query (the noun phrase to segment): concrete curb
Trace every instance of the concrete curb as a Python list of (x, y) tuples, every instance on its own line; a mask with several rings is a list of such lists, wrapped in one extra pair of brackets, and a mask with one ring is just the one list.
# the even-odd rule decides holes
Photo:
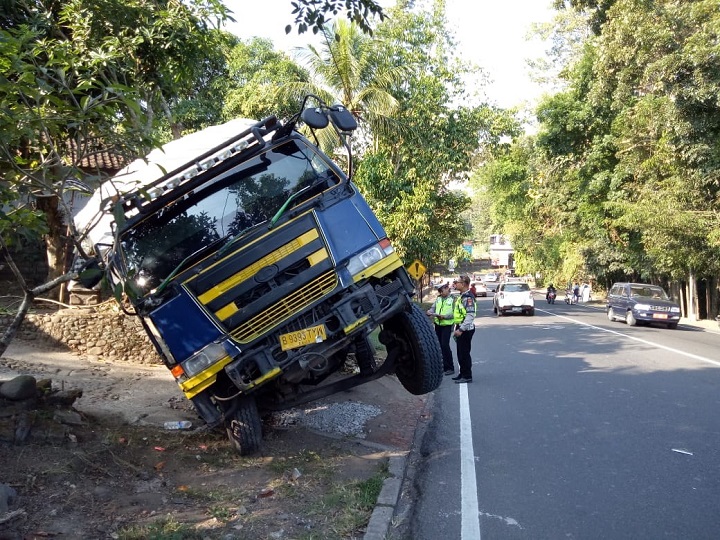
[(364, 540), (384, 540), (387, 536), (395, 511), (395, 508), (398, 503), (407, 463), (406, 455), (389, 457), (389, 471), (391, 476), (385, 479), (369, 522), (364, 536)]
[(403, 525), (413, 504), (403, 500), (403, 494), (411, 489), (410, 485), (414, 482), (414, 463), (417, 459), (419, 449), (430, 419), (429, 412), (431, 410), (434, 399), (434, 394), (430, 393), (415, 427), (412, 445), (409, 451), (390, 457), (388, 465), (390, 476), (384, 481), (363, 540), (386, 540), (391, 538), (390, 531), (393, 526)]

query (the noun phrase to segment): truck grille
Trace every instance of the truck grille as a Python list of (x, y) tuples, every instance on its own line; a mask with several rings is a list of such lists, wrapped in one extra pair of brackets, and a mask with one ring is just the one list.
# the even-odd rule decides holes
[(258, 337), (269, 329), (288, 319), (292, 315), (298, 313), (315, 301), (320, 299), (334, 289), (337, 284), (334, 272), (328, 272), (309, 283), (288, 297), (282, 299), (243, 323), (233, 332), (233, 338), (242, 343), (247, 343)]
[(240, 247), (220, 260), (200, 270), (198, 274), (185, 281), (184, 285), (191, 292), (227, 333), (241, 343), (248, 343), (295, 316), (336, 289), (338, 280), (326, 246), (318, 230), (313, 214), (307, 214), (295, 221), (275, 230), (245, 246)]

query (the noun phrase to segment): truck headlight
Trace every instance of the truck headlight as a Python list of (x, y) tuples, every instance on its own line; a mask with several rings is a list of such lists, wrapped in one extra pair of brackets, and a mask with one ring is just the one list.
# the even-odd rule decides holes
[(183, 370), (188, 377), (193, 377), (227, 356), (229, 356), (222, 344), (216, 343), (212, 343), (183, 362), (182, 361)]
[(353, 276), (358, 273), (378, 262), (385, 257), (393, 253), (394, 249), (388, 239), (383, 239), (377, 244), (354, 256), (349, 261), (347, 267), (349, 274)]

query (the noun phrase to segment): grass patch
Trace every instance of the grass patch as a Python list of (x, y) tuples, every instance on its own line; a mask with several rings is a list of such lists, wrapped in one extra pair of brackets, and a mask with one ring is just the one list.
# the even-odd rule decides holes
[(236, 514), (235, 509), (229, 507), (224, 505), (214, 505), (208, 509), (208, 514), (219, 521), (226, 523), (236, 518)]
[(326, 534), (323, 538), (330, 538), (347, 537), (367, 524), (372, 511), (382, 488), (383, 482), (388, 475), (387, 469), (384, 467), (367, 480), (351, 482), (347, 484), (334, 486), (311, 508), (310, 513), (316, 516), (322, 515), (326, 517), (324, 530)]
[(137, 525), (121, 529), (118, 533), (119, 540), (202, 540), (206, 537), (201, 531), (197, 531), (193, 527), (179, 523), (171, 517), (166, 517), (147, 525)]
[(292, 456), (278, 458), (273, 460), (268, 464), (268, 468), (273, 472), (280, 474), (292, 469), (296, 468), (300, 469), (304, 467), (321, 468), (325, 466), (327, 459), (322, 457), (316, 452), (303, 450), (296, 455)]

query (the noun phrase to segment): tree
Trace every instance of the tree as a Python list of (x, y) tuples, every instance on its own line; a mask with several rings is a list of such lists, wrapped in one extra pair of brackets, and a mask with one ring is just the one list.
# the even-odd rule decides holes
[(238, 117), (260, 119), (274, 114), (281, 118), (288, 118), (297, 112), (301, 96), (298, 92), (298, 88), (307, 87), (309, 80), (308, 73), (289, 58), (286, 54), (274, 50), (271, 41), (254, 37), (251, 41), (241, 41), (230, 51), (228, 61), (227, 91), (224, 98), (223, 117), (227, 119)]
[[(707, 314), (716, 314), (718, 261), (720, 257), (718, 208), (720, 152), (716, 143), (720, 132), (720, 110), (716, 98), (720, 82), (720, 72), (710, 59), (717, 55), (720, 18), (714, 2), (705, 0), (683, 3), (667, 1), (649, 3), (638, 0), (617, 0), (613, 2), (572, 2), (572, 6), (600, 10), (605, 21), (585, 43), (581, 55), (570, 55), (574, 62), (562, 71), (567, 80), (567, 89), (543, 101), (538, 109), (540, 128), (530, 154), (512, 163), (529, 167), (507, 186), (526, 193), (524, 202), (495, 200), (507, 219), (526, 226), (523, 230), (532, 230), (532, 223), (544, 223), (536, 229), (541, 247), (522, 246), (534, 255), (555, 252), (564, 257), (543, 257), (548, 272), (567, 272), (566, 259), (572, 255), (583, 270), (608, 283), (622, 278), (693, 283), (696, 275), (706, 280), (710, 291)], [(505, 169), (487, 172), (493, 179)]]
[(33, 201), (43, 211), (44, 231), (51, 271), (47, 283), (31, 289), (18, 272), (7, 248), (13, 241), (4, 235), (2, 251), (26, 296), (14, 322), (3, 337), (0, 348), (6, 346), (36, 295), (51, 291), (59, 284), (77, 276), (65, 272), (65, 256), (71, 242), (82, 253), (81, 238), (74, 228), (64, 196), (80, 176), (80, 162), (101, 151), (111, 151), (127, 159), (145, 154), (148, 149), (159, 144), (154, 128), (153, 104), (166, 103), (164, 96), (171, 93), (173, 85), (184, 85), (195, 71), (180, 68), (178, 54), (184, 58), (212, 41), (192, 36), (192, 28), (203, 34), (208, 22), (197, 15), (210, 16), (206, 6), (196, 3), (197, 12), (171, 2), (166, 5), (96, 0), (75, 0), (61, 5), (51, 2), (17, 2), (16, 18), (5, 18), (0, 36), (0, 108), (4, 113), (0, 118), (0, 171), (17, 204)]
[(473, 104), (473, 98), (465, 93), (463, 77), (477, 72), (453, 59), (450, 52), (454, 50), (451, 37), (446, 28), (443, 2), (436, 2), (430, 11), (409, 11), (402, 5), (391, 11), (389, 20), (377, 27), (370, 56), (374, 58), (377, 72), (402, 68), (406, 71), (401, 84), (393, 84), (389, 89), (398, 106), (391, 119), (396, 130), (373, 130), (373, 144), (360, 162), (356, 181), (381, 219), (398, 250), (406, 260), (419, 259), (428, 266), (449, 258), (466, 256), (461, 247), (462, 242), (470, 237), (470, 225), (464, 214), (469, 207), (470, 199), (458, 186), (463, 185), (480, 146), (492, 136), (491, 126), (496, 118), (495, 112), (482, 104)]
[(597, 35), (601, 33), (603, 24), (608, 20), (608, 12), (617, 0), (553, 0), (554, 7), (559, 10), (569, 7), (577, 11), (582, 11), (590, 13), (589, 24), (590, 29)]
[(192, 60), (196, 68), (192, 83), (175, 89), (167, 98), (167, 114), (160, 119), (157, 129), (162, 132), (160, 138), (164, 141), (178, 138), (186, 134), (201, 130), (212, 125), (220, 124), (226, 119), (225, 108), (228, 93), (232, 88), (232, 79), (230, 61), (232, 52), (242, 41), (232, 34), (213, 29), (208, 31), (213, 35), (214, 46), (205, 48), (205, 52), (201, 58)]
[[(406, 66), (394, 66), (386, 62), (377, 49), (378, 38), (373, 38), (363, 33), (357, 25), (340, 19), (323, 27), (324, 44), (319, 48), (312, 46), (298, 52), (298, 60), (309, 68), (311, 84), (298, 87), (295, 92), (314, 93), (329, 103), (340, 103), (352, 113), (358, 121), (360, 136), (366, 145), (375, 137), (392, 129), (393, 123), (392, 117), (398, 106), (397, 99), (391, 94), (391, 89), (400, 85), (407, 72)], [(335, 138), (321, 140), (323, 148), (330, 151), (340, 143)], [(325, 135), (332, 135), (329, 129)]]

